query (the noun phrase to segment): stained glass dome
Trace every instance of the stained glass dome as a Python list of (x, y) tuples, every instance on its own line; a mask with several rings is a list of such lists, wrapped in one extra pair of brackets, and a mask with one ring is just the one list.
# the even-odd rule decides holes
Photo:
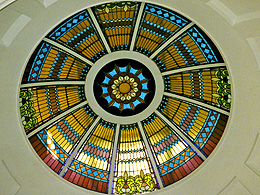
[(131, 194), (155, 191), (174, 184), (194, 171), (209, 157), (218, 143), (227, 124), (231, 103), (231, 89), (229, 75), (223, 58), (217, 47), (203, 30), (194, 22), (174, 11), (154, 4), (134, 2), (114, 2), (87, 8), (66, 19), (48, 33), (35, 49), (27, 64), (22, 80), (20, 91), (20, 108), (22, 124), (29, 140), (36, 153), (49, 168), (66, 180), (88, 190), (111, 194)]

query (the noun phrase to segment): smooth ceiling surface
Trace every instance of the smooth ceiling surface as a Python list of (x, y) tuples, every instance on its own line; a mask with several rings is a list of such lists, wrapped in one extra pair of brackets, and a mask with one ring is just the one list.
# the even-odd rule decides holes
[[(216, 194), (241, 193), (256, 194), (260, 191), (259, 186), (259, 168), (257, 164), (259, 158), (255, 157), (259, 147), (258, 133), (260, 132), (258, 125), (259, 117), (259, 75), (257, 61), (255, 57), (259, 51), (257, 32), (260, 28), (254, 25), (257, 19), (259, 22), (258, 14), (242, 22), (230, 24), (229, 19), (220, 15), (216, 10), (220, 10), (218, 6), (227, 8), (235, 15), (235, 6), (218, 1), (191, 1), (186, 0), (170, 2), (166, 1), (151, 1), (173, 9), (196, 22), (215, 42), (227, 62), (229, 71), (232, 76), (232, 105), (230, 119), (226, 130), (219, 144), (210, 157), (195, 171), (188, 177), (166, 189), (160, 190), (162, 194)], [(59, 0), (48, 6), (41, 1), (18, 0), (0, 12), (1, 25), (5, 28), (0, 28), (1, 44), (0, 48), (1, 78), (1, 123), (0, 152), (1, 168), (5, 169), (0, 178), (0, 185), (1, 193), (7, 194), (13, 190), (20, 194), (85, 194), (86, 191), (61, 179), (45, 166), (34, 152), (29, 143), (23, 130), (19, 117), (18, 102), (19, 86), (24, 68), (32, 52), (41, 39), (56, 25), (66, 17), (97, 3), (96, 1), (88, 1), (78, 0), (77, 3), (67, 0)], [(16, 13), (16, 19), (12, 18), (12, 13)], [(18, 27), (14, 21), (20, 21)], [(250, 12), (247, 9), (240, 13)], [(7, 36), (9, 41), (5, 45)], [(254, 0), (250, 3), (254, 6)], [(88, 191), (89, 194), (96, 194)], [(243, 29), (243, 24), (247, 30)], [(251, 158), (251, 150), (253, 155)]]

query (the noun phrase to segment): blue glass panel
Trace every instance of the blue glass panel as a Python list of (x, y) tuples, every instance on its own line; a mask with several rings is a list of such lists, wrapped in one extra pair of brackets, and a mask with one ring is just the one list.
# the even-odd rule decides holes
[(105, 76), (105, 78), (103, 82), (103, 83), (108, 84), (110, 80), (109, 78)]
[(105, 98), (108, 102), (108, 103), (112, 101), (112, 98), (110, 96), (106, 96)]
[(123, 110), (124, 109), (131, 109), (130, 104), (124, 104)]
[(135, 100), (133, 103), (135, 107), (139, 104), (141, 103), (139, 100)]
[(108, 93), (107, 87), (102, 87), (103, 93), (103, 94)]
[(144, 89), (148, 90), (147, 84), (149, 83), (143, 83), (142, 85), (142, 89)]
[(126, 66), (124, 67), (119, 67), (120, 72), (123, 73), (121, 72), (126, 72), (127, 67)]
[(147, 94), (148, 93), (141, 92), (141, 95), (139, 97), (143, 99), (144, 99)]
[(134, 74), (138, 71), (135, 69), (131, 68), (130, 71), (130, 73)]
[(113, 71), (109, 72), (109, 73), (112, 77), (117, 74), (116, 70), (114, 68)]

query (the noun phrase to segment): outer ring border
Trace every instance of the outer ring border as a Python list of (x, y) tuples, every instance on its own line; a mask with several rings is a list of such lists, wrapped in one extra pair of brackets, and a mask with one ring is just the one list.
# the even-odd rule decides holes
[[(164, 81), (160, 71), (158, 67), (154, 61), (143, 54), (133, 51), (118, 51), (107, 54), (94, 63), (87, 75), (85, 83), (85, 93), (87, 101), (91, 109), (98, 115), (103, 119), (107, 121), (112, 123), (127, 124), (132, 124), (143, 120), (149, 117), (158, 108), (161, 103), (163, 97), (164, 87)], [(149, 69), (153, 76), (155, 81), (155, 94), (153, 99), (149, 106), (144, 110), (136, 115), (130, 116), (119, 116), (113, 115), (104, 110), (97, 102), (94, 96), (94, 81), (97, 74), (101, 69), (104, 66), (110, 62), (114, 61), (119, 59), (130, 59), (135, 60), (141, 63)]]

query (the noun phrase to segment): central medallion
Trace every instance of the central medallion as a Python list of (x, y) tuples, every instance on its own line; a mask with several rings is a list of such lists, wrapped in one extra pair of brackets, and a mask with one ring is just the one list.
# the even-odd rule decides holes
[[(131, 88), (130, 84), (125, 82), (125, 83), (120, 84), (119, 87), (119, 92), (125, 94), (130, 92)], [(127, 79), (124, 80), (127, 81)]]
[(108, 112), (114, 115), (121, 116), (131, 116), (141, 112), (150, 104), (154, 96), (155, 88), (155, 83), (152, 75), (148, 68), (147, 68), (141, 63), (134, 60), (126, 59), (119, 59), (121, 60), (116, 60), (109, 63), (102, 68), (97, 75), (94, 82), (94, 89), (95, 97), (100, 106)]

